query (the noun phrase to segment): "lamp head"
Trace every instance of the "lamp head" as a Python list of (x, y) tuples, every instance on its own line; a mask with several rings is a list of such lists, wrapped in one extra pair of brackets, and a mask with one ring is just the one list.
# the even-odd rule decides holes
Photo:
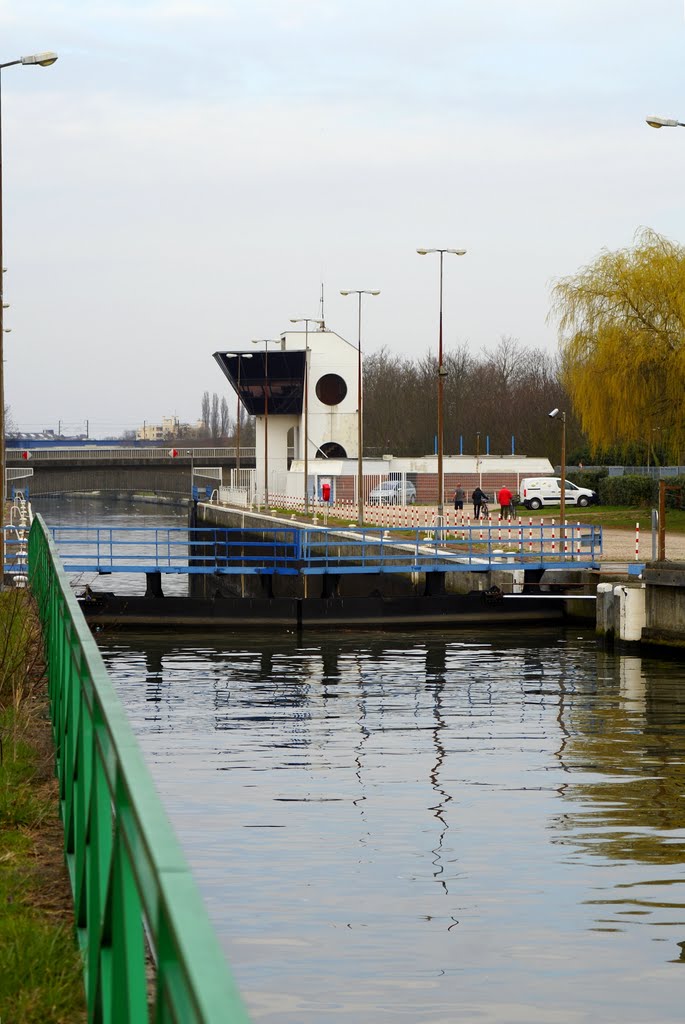
[(557, 418), (559, 414), (559, 408), (555, 408), (547, 415), (551, 418)]
[(430, 250), (424, 248), (420, 248), (416, 250), (417, 253), (421, 255), (427, 255)]
[(674, 119), (670, 119), (659, 116), (653, 116), (646, 118), (646, 123), (650, 126), (654, 128), (671, 127), (675, 127), (679, 125), (678, 121)]
[(21, 63), (27, 65), (36, 65), (44, 67), (52, 65), (57, 61), (58, 57), (56, 53), (49, 51), (32, 55), (21, 57)]

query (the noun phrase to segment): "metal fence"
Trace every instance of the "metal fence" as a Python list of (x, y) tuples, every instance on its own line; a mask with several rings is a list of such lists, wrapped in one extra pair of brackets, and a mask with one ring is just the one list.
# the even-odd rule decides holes
[[(234, 460), (236, 456), (236, 447), (211, 448), (205, 447), (190, 448), (169, 442), (169, 449), (160, 448), (82, 447), (39, 449), (6, 449), (6, 461), (25, 461), (24, 451), (29, 452), (30, 461), (82, 460), (102, 461), (116, 459), (122, 460), (143, 461), (147, 459), (156, 459), (171, 458), (170, 451), (178, 453), (173, 458), (183, 461), (192, 459), (213, 458)], [(240, 458), (248, 460), (255, 458), (255, 447), (240, 447)]]
[[(89, 1021), (109, 1021), (115, 1024), (149, 1021), (190, 1024), (247, 1024), (249, 1019), (228, 968), (195, 883), (159, 799), (135, 737), (71, 589), (52, 540), (42, 520), (36, 516), (29, 537), (29, 574), (43, 629), (66, 856), (73, 891), (76, 926), (85, 962), (85, 982)], [(149, 954), (154, 962), (154, 982), (147, 981)]]
[(528, 527), (483, 523), (474, 526), (401, 528), (325, 528), (286, 526), (240, 528), (184, 527), (50, 527), (67, 572), (197, 574), (302, 574), (430, 571), (459, 572), (476, 566), (480, 569), (505, 561), (529, 568), (557, 565), (560, 560), (581, 568), (597, 564), (602, 546), (601, 528), (590, 525), (557, 525), (540, 521)]

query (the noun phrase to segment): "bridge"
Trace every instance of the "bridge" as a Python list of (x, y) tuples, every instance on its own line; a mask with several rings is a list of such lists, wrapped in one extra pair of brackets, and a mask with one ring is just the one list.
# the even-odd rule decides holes
[[(25, 484), (17, 479), (17, 486), (28, 490), (32, 497), (54, 494), (97, 491), (148, 492), (186, 496), (191, 493), (191, 485), (216, 486), (221, 482), (223, 473), (237, 466), (237, 451), (235, 447), (193, 447), (169, 444), (167, 448), (106, 446), (99, 445), (57, 448), (6, 448), (6, 460), (10, 470), (31, 469), (31, 479)], [(253, 468), (255, 464), (255, 447), (240, 447), (240, 463), (242, 468)]]

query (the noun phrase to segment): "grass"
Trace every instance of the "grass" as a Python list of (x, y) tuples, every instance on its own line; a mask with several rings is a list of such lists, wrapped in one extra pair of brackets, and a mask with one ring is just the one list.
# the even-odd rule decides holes
[[(611, 506), (591, 506), (584, 508), (577, 508), (573, 506), (566, 506), (566, 519), (570, 522), (580, 522), (598, 525), (612, 529), (635, 530), (635, 524), (639, 522), (643, 530), (651, 527), (651, 508)], [(547, 523), (554, 518), (558, 523), (560, 511), (558, 506), (531, 511), (522, 506), (517, 506), (517, 518), (519, 514), (525, 523), (531, 517), (535, 522), (543, 517)], [(666, 509), (666, 527), (668, 532), (685, 533), (685, 510), (675, 509)], [(343, 518), (328, 517), (328, 526), (346, 526), (356, 521), (356, 514), (350, 518)], [(291, 510), (277, 509), (277, 515), (287, 519), (292, 515)], [(298, 515), (296, 520), (311, 523), (312, 514), (306, 519)], [(319, 525), (323, 525), (323, 516), (319, 514)], [(373, 527), (374, 523), (365, 523), (369, 527)], [(413, 536), (416, 530), (415, 526), (411, 532)], [(421, 526), (420, 530), (429, 529)]]
[(74, 938), (71, 892), (64, 862), (62, 832), (58, 816), (58, 799), (53, 767), (53, 749), (43, 673), (41, 636), (31, 598), (27, 591), (0, 591), (0, 843), (0, 1021), (4, 1024), (59, 1024), (85, 1020), (82, 961)]

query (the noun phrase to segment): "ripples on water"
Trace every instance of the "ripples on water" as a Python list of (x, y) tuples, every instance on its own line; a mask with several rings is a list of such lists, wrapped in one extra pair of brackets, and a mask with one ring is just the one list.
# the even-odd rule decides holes
[[(685, 757), (685, 666), (681, 663), (612, 656), (597, 650), (593, 635), (544, 631), (529, 637), (488, 633), (355, 634), (225, 637), (99, 636), (101, 649), (203, 892), (253, 1019), (270, 1024), (375, 1022), (541, 1024), (681, 1022), (685, 934), (683, 768)], [(60, 521), (97, 521), (98, 509), (75, 505)], [(131, 513), (116, 505), (105, 522), (124, 521)], [(140, 580), (123, 581), (127, 592), (139, 592)]]
[(106, 639), (102, 649), (203, 891), (255, 1021), (378, 1021), (674, 1021), (682, 1019), (681, 941), (685, 940), (683, 888), (683, 666), (598, 653), (591, 635), (544, 633), (524, 648), (517, 637), (454, 633), (449, 637), (338, 634), (305, 638), (265, 636), (236, 640)]

